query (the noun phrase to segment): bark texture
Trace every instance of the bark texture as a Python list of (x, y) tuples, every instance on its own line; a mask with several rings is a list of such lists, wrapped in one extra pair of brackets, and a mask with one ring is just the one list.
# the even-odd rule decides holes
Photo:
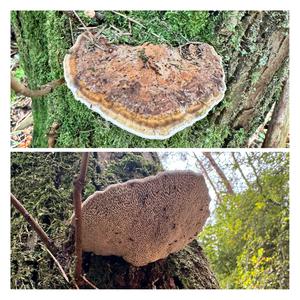
[(279, 101), (276, 105), (268, 129), (266, 137), (263, 144), (263, 148), (276, 148), (285, 147), (288, 138), (289, 130), (289, 85), (288, 81), (284, 84), (284, 88), (282, 92), (282, 95)]
[[(57, 88), (52, 94), (33, 100), (34, 131), (33, 147), (42, 147), (47, 145), (47, 134), (51, 125), (55, 122), (61, 125), (58, 133), (56, 147), (194, 147), (242, 147), (246, 145), (247, 140), (264, 120), (273, 103), (280, 98), (282, 83), (287, 77), (289, 51), (288, 12), (282, 11), (224, 11), (222, 12), (210, 12), (205, 21), (206, 31), (200, 32), (196, 40), (210, 43), (222, 57), (226, 76), (227, 91), (224, 99), (207, 117), (165, 141), (152, 141), (143, 139), (128, 133), (106, 122), (74, 99), (70, 91), (65, 86)], [(19, 48), (21, 61), (27, 75), (30, 89), (34, 89), (46, 83), (59, 78), (63, 75), (63, 58), (72, 44), (71, 32), (81, 24), (76, 24), (76, 20), (61, 12), (36, 12), (25, 11), (12, 13), (12, 21)]]

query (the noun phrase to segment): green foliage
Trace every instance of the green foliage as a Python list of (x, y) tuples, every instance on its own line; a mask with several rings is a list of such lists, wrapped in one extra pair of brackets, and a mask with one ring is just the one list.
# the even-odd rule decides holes
[(222, 202), (217, 208), (213, 219), (200, 235), (202, 244), (222, 287), (231, 288), (259, 289), (264, 288), (289, 288), (289, 185), (288, 155), (279, 153), (270, 155), (266, 152), (261, 158), (261, 164), (270, 166), (261, 171), (258, 181), (253, 183), (246, 189), (234, 195), (224, 195)]
[(22, 80), (25, 79), (26, 76), (25, 73), (24, 69), (22, 67), (18, 67), (14, 72), (15, 79), (16, 77), (18, 80)]

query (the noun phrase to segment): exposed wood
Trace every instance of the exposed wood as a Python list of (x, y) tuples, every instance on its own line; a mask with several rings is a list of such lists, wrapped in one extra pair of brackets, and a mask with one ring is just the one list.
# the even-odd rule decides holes
[(208, 159), (215, 170), (220, 177), (222, 181), (226, 188), (227, 192), (227, 193), (231, 194), (235, 194), (234, 193), (232, 186), (230, 182), (224, 173), (218, 165), (212, 156), (211, 153), (207, 152), (203, 152), (203, 155)]
[(11, 194), (11, 202), (14, 207), (21, 213), (26, 220), (31, 226), (32, 228), (37, 234), (41, 240), (54, 255), (57, 251), (57, 247), (55, 245), (53, 240), (48, 237), (48, 236), (39, 224), (30, 214), (26, 209), (12, 193)]
[(56, 122), (54, 122), (50, 128), (48, 134), (48, 148), (54, 148), (55, 146), (58, 133), (58, 131), (57, 131), (60, 125)]
[(77, 284), (79, 287), (83, 283), (82, 274), (82, 214), (81, 210), (82, 202), (82, 192), (85, 182), (85, 178), (87, 173), (88, 163), (89, 154), (86, 152), (82, 154), (82, 159), (81, 163), (80, 172), (76, 179), (74, 181), (73, 202), (74, 206), (75, 222), (75, 268), (74, 277)]
[(263, 148), (277, 148), (286, 147), (287, 140), (289, 131), (289, 81), (287, 80), (284, 85), (281, 96), (278, 102), (275, 107), (264, 142), (263, 143)]
[(33, 125), (33, 118), (32, 113), (30, 110), (23, 118), (22, 120), (18, 121), (14, 129), (12, 130), (14, 131), (23, 130), (27, 128), (32, 125)]
[(39, 97), (44, 96), (50, 93), (57, 87), (61, 85), (65, 82), (64, 78), (61, 78), (57, 80), (52, 81), (40, 87), (39, 89), (35, 90), (31, 90), (21, 83), (11, 74), (11, 89), (15, 91), (18, 94), (25, 95), (23, 96), (35, 98), (33, 97)]

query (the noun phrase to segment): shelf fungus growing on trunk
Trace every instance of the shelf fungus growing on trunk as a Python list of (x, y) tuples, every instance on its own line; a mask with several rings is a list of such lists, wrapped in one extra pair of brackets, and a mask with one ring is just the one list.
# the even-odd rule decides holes
[(123, 257), (126, 261), (135, 266), (142, 266), (166, 257), (170, 254), (182, 249), (195, 238), (202, 228), (209, 215), (209, 205), (210, 199), (204, 177), (191, 171), (174, 171), (170, 172), (162, 172), (155, 176), (132, 180), (122, 183), (111, 185), (103, 191), (96, 192), (83, 202), (82, 209), (82, 246), (84, 251), (106, 256), (113, 255)]
[(65, 79), (75, 98), (83, 103), (109, 121), (127, 131), (147, 139), (165, 139), (205, 117), (210, 110), (222, 100), (226, 89), (224, 72), (221, 59), (212, 46), (204, 43), (192, 43), (175, 48), (165, 45), (144, 44), (139, 46), (121, 45), (112, 45), (103, 37), (91, 36), (84, 33), (77, 38), (75, 45), (69, 51), (64, 60), (64, 69)]

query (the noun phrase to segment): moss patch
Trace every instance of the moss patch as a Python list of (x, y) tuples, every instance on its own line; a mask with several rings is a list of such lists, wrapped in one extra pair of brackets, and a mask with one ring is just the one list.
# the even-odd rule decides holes
[[(73, 183), (73, 177), (79, 172), (81, 156), (79, 153), (11, 153), (11, 191), (22, 203), (25, 207), (40, 224), (46, 232), (55, 242), (60, 249), (65, 241), (66, 242), (69, 231), (69, 221), (73, 211), (72, 199)], [(12, 207), (11, 214), (11, 287), (19, 289), (26, 288), (66, 288), (70, 287), (63, 278), (44, 247), (23, 217)], [(141, 154), (120, 154), (111, 161), (98, 173), (97, 168), (98, 164), (97, 153), (90, 155), (87, 178), (83, 196), (83, 200), (97, 190), (103, 189), (110, 184), (126, 181), (133, 178), (140, 178), (155, 174), (161, 169), (160, 165), (146, 161)], [(72, 264), (68, 276), (72, 277)]]

